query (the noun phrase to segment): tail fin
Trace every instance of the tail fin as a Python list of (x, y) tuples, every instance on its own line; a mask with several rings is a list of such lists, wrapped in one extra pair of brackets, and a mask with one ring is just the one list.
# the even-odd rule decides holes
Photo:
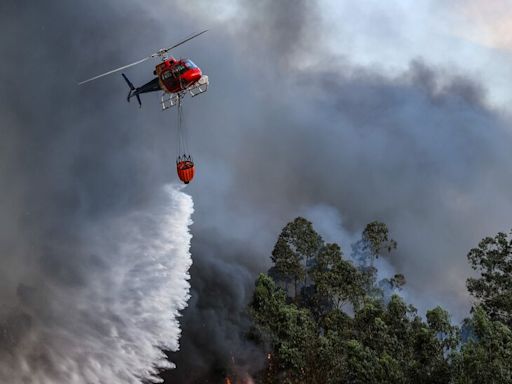
[(129, 102), (131, 97), (135, 95), (139, 104), (139, 107), (141, 107), (141, 100), (139, 94), (138, 94), (136, 89), (124, 73), (122, 73), (122, 76), (128, 85), (130, 89), (129, 93), (127, 97), (127, 101)]

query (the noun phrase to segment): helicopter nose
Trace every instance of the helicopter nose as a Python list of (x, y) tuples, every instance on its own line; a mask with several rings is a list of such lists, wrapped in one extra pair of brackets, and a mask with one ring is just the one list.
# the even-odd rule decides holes
[(197, 81), (201, 78), (202, 74), (200, 69), (198, 68), (193, 68), (195, 69), (191, 69), (183, 74), (183, 76), (187, 82), (193, 83)]

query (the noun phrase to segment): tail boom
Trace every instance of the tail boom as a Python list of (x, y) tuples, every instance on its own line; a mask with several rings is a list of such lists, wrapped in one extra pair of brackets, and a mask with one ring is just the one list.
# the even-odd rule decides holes
[(127, 97), (127, 101), (130, 102), (130, 99), (135, 96), (137, 99), (140, 108), (142, 105), (141, 100), (139, 95), (142, 93), (152, 92), (161, 90), (158, 78), (155, 78), (149, 82), (140, 87), (135, 87), (127, 77), (123, 72), (122, 76), (128, 85), (130, 89)]

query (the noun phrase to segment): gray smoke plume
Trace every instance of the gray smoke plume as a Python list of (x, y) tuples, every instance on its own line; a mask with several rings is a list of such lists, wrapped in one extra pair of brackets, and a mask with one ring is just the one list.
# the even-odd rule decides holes
[[(244, 311), (252, 293), (254, 276), (269, 267), (271, 250), (281, 228), (300, 213), (318, 221), (317, 209), (323, 207), (324, 215), (343, 218), (341, 226), (333, 219), (317, 224), (321, 235), (345, 241), (355, 240), (368, 222), (380, 219), (388, 224), (392, 237), (398, 241), (398, 250), (384, 263), (390, 271), (403, 273), (407, 278), (406, 299), (420, 309), (420, 313), (436, 305), (443, 305), (459, 321), (468, 313), (469, 301), (464, 282), (471, 272), (465, 254), (484, 236), (510, 227), (512, 174), (512, 156), (507, 145), (511, 139), (508, 116), (487, 104), (484, 87), (455, 68), (434, 67), (420, 58), (411, 61), (409, 69), (400, 74), (389, 75), (377, 67), (361, 67), (330, 51), (322, 44), (322, 37), (328, 32), (321, 23), (318, 8), (310, 2), (239, 2), (233, 18), (224, 19), (211, 29), (209, 55), (201, 64), (208, 70), (212, 81), (211, 89), (190, 114), (193, 127), (201, 127), (205, 115), (210, 116), (207, 130), (195, 129), (193, 140), (199, 161), (201, 175), (192, 187), (196, 208), (194, 233), (191, 306), (185, 311), (182, 351), (174, 356), (179, 367), (165, 376), (168, 382), (219, 382), (230, 353), (246, 359), (251, 349), (246, 343), (235, 339), (246, 330), (244, 319), (233, 325), (233, 312)], [(186, 14), (199, 24), (215, 22), (215, 18), (191, 7)], [(213, 281), (224, 289), (210, 290)], [(350, 244), (342, 243), (345, 252), (350, 253)]]
[[(134, 21), (152, 25), (152, 17), (137, 5), (126, 2), (82, 3), (9, 1), (0, 3), (0, 50), (5, 57), (0, 66), (0, 176), (2, 188), (0, 205), (0, 383), (138, 383), (144, 380), (154, 381), (159, 368), (171, 367), (162, 350), (177, 350), (180, 332), (178, 318), (189, 297), (188, 271), (191, 261), (189, 252), (192, 199), (169, 181), (174, 179), (174, 154), (167, 149), (172, 136), (169, 127), (149, 121), (125, 103), (126, 85), (122, 83), (97, 83), (94, 87), (80, 88), (75, 81), (91, 74), (133, 59), (131, 47), (146, 54), (145, 43), (133, 29)], [(156, 26), (149, 34), (158, 35)]]
[[(89, 241), (90, 230), (162, 201), (157, 191), (174, 176), (175, 139), (175, 113), (160, 113), (157, 95), (144, 95), (142, 111), (125, 102), (126, 86), (117, 75), (77, 89), (75, 81), (135, 60), (204, 27), (211, 31), (177, 50), (175, 56), (189, 56), (211, 79), (210, 91), (185, 103), (185, 122), (197, 168), (197, 177), (187, 189), (194, 201), (190, 307), (182, 318), (181, 352), (171, 355), (178, 368), (162, 375), (168, 383), (213, 382), (223, 377), (231, 355), (258, 366), (258, 355), (243, 334), (249, 321), (245, 309), (251, 295), (255, 276), (269, 267), (271, 250), (281, 228), (297, 215), (323, 210), (332, 212), (317, 228), (326, 238), (340, 232), (335, 217), (341, 217), (342, 242), (356, 236), (370, 220), (386, 221), (399, 248), (389, 261), (390, 267), (406, 275), (408, 292), (421, 309), (443, 304), (458, 320), (467, 314), (468, 297), (463, 283), (470, 272), (464, 255), (481, 237), (510, 227), (512, 174), (508, 117), (487, 104), (483, 87), (455, 68), (434, 66), (418, 57), (403, 74), (390, 75), (378, 67), (361, 67), (324, 46), (323, 37), (331, 33), (323, 23), (318, 3), (301, 1), (154, 2), (150, 5), (114, 0), (106, 2), (3, 2), (0, 6), (0, 47), (5, 59), (0, 66), (0, 175), (2, 186), (0, 229), (2, 324), (14, 322), (20, 326), (1, 339), (14, 344), (28, 336), (35, 320), (20, 309), (20, 300), (31, 301), (33, 281), (49, 275), (65, 287), (87, 283), (92, 275), (84, 271), (102, 269), (91, 255), (96, 243)], [(152, 78), (150, 64), (126, 71), (137, 86)], [(72, 248), (77, 256), (68, 260), (65, 250)], [(342, 42), (358, 36), (340, 36)], [(43, 297), (58, 297), (50, 290)], [(52, 317), (55, 327), (63, 320)], [(350, 244), (341, 244), (347, 253)]]

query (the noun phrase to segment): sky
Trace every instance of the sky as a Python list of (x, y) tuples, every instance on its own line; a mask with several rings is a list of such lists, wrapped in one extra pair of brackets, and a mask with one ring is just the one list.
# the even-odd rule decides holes
[[(512, 228), (512, 167), (510, 110), (510, 43), (507, 39), (509, 1), (306, 1), (193, 0), (185, 2), (117, 0), (68, 3), (6, 0), (0, 3), (0, 48), (5, 58), (0, 64), (0, 175), (3, 191), (0, 201), (0, 282), (2, 342), (0, 376), (11, 382), (46, 384), (67, 372), (78, 384), (91, 382), (91, 374), (108, 374), (109, 383), (136, 381), (162, 361), (155, 344), (176, 351), (168, 355), (177, 368), (160, 375), (168, 383), (217, 382), (231, 357), (255, 370), (260, 352), (243, 337), (249, 321), (246, 310), (256, 275), (270, 267), (270, 253), (281, 228), (299, 214), (309, 218), (325, 240), (340, 242), (346, 255), (368, 221), (384, 220), (399, 247), (383, 265), (385, 272), (405, 274), (408, 283), (402, 294), (421, 311), (440, 305), (448, 309), (457, 323), (467, 315), (471, 303), (464, 284), (471, 272), (465, 255), (482, 237)], [(190, 57), (211, 79), (208, 92), (184, 103), (184, 119), (197, 169), (193, 184), (178, 189), (175, 172), (177, 114), (160, 110), (158, 94), (142, 95), (143, 109), (126, 102), (127, 87), (118, 74), (79, 87), (76, 82), (136, 60), (207, 27), (209, 32), (174, 51), (177, 57)], [(151, 79), (152, 62), (125, 71), (137, 86)], [(148, 347), (139, 354), (109, 353), (110, 360), (96, 350), (123, 351), (126, 339)], [(129, 319), (149, 320), (159, 327), (140, 331)], [(89, 364), (75, 364), (66, 356), (79, 356)], [(107, 335), (117, 341), (108, 348), (101, 342)], [(83, 330), (90, 343), (85, 343), (76, 328)], [(173, 278), (157, 274), (162, 266)], [(160, 339), (153, 331), (164, 328)], [(133, 312), (133, 305), (148, 309)]]
[[(413, 2), (405, 0), (393, 0), (385, 3), (377, 1), (366, 0), (355, 3), (344, 1), (326, 0), (324, 7), (327, 26), (333, 33), (329, 33), (329, 43), (332, 50), (350, 57), (351, 61), (364, 65), (378, 66), (380, 70), (395, 73), (406, 69), (411, 59), (422, 58), (441, 69), (459, 73), (485, 84), (488, 101), (500, 107), (505, 107), (512, 101), (507, 81), (512, 74), (509, 63), (511, 56), (512, 44), (509, 21), (511, 16), (512, 2), (508, 0), (431, 1), (423, 0)], [(347, 36), (340, 41), (339, 35)]]

